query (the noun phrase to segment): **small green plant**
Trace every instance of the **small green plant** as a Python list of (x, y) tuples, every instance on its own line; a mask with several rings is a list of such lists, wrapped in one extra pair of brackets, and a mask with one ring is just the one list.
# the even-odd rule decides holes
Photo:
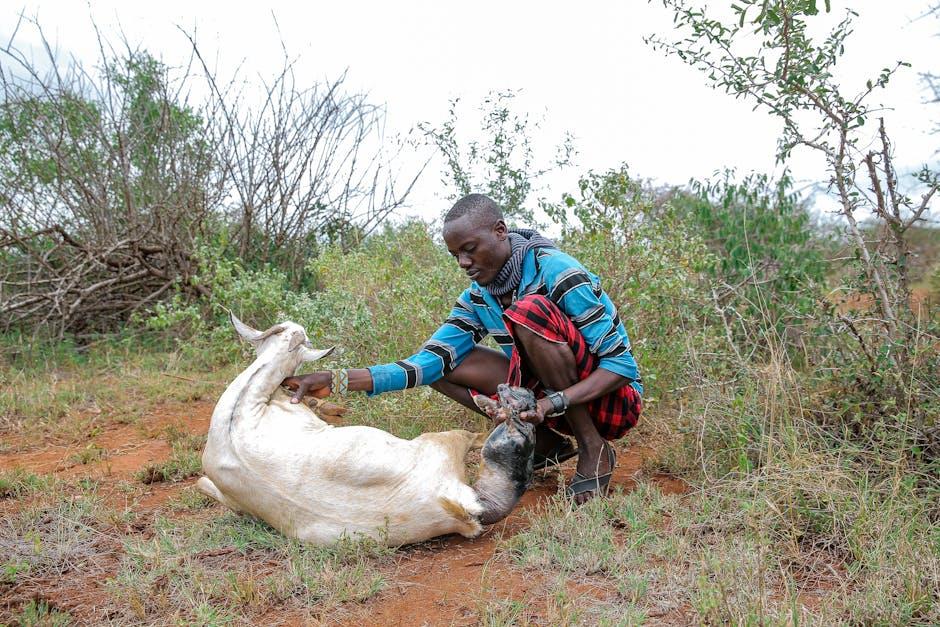
[(171, 447), (171, 453), (169, 458), (162, 462), (150, 464), (139, 471), (136, 476), (143, 483), (148, 484), (162, 482), (176, 482), (197, 475), (201, 469), (202, 451), (205, 445), (206, 435), (191, 434), (181, 431), (172, 426), (166, 429), (165, 438)]
[(9, 498), (20, 498), (44, 491), (51, 487), (54, 482), (54, 478), (47, 476), (38, 475), (20, 468), (16, 468), (10, 471), (0, 471), (0, 499)]
[(540, 120), (532, 121), (526, 116), (513, 112), (512, 102), (516, 95), (513, 91), (493, 92), (489, 93), (478, 108), (481, 119), (480, 127), (485, 137), (483, 141), (463, 141), (459, 132), (458, 100), (451, 101), (448, 119), (438, 127), (424, 122), (418, 125), (428, 142), (434, 146), (447, 163), (443, 173), (443, 181), (450, 190), (452, 200), (471, 193), (485, 193), (500, 205), (511, 224), (528, 227), (536, 226), (533, 210), (524, 205), (536, 182), (548, 173), (570, 166), (575, 151), (570, 133), (566, 135), (556, 149), (556, 155), (548, 163), (536, 165), (535, 149), (530, 135), (541, 126)]
[(68, 625), (73, 624), (73, 620), (69, 613), (60, 610), (50, 605), (47, 601), (34, 599), (25, 605), (16, 619), (16, 624), (25, 627), (64, 627)]
[(103, 460), (109, 456), (109, 452), (96, 443), (92, 442), (84, 447), (79, 451), (69, 456), (71, 462), (83, 465)]

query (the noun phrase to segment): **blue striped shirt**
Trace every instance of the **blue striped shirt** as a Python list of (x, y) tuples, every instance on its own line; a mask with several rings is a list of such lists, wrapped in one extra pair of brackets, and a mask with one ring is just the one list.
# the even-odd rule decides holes
[[(591, 352), (600, 358), (599, 367), (623, 376), (638, 393), (643, 394), (641, 379), (626, 331), (618, 315), (617, 309), (600, 285), (600, 279), (572, 257), (556, 249), (540, 248), (528, 252), (523, 262), (522, 275), (515, 297), (537, 294), (545, 295), (564, 312), (581, 332), (588, 344)], [(368, 368), (374, 381), (372, 395), (433, 383), (457, 367), (479, 342), (490, 334), (508, 358), (515, 348), (503, 320), (503, 309), (497, 299), (474, 281), (458, 298), (449, 316), (417, 353), (403, 360)]]

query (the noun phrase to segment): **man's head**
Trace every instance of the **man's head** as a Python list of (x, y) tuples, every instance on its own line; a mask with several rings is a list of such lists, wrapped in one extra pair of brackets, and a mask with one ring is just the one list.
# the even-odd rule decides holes
[(508, 229), (505, 223), (501, 209), (493, 200), (482, 194), (470, 194), (457, 201), (444, 217), (443, 235), (447, 248), (470, 278), (481, 285), (487, 285), (493, 281), (509, 257), (511, 252)]

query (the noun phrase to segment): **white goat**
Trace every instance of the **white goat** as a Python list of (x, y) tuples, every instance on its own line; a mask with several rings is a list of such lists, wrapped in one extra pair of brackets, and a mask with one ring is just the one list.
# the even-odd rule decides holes
[(484, 446), (482, 475), (474, 488), (466, 484), (465, 459), (468, 450), (482, 443), (482, 437), (463, 430), (424, 434), (409, 441), (368, 426), (329, 426), (304, 403), (292, 404), (279, 384), (303, 362), (319, 360), (333, 349), (313, 350), (302, 327), (289, 321), (260, 332), (230, 316), (237, 332), (257, 349), (257, 359), (228, 386), (214, 409), (203, 459), (204, 476), (196, 483), (200, 490), (233, 510), (253, 514), (287, 535), (318, 544), (330, 544), (344, 535), (364, 534), (396, 546), (454, 532), (471, 538), (481, 532), (481, 523), (490, 523), (507, 515), (522, 494), (531, 475), (534, 428), (517, 420), (508, 420), (495, 430)]

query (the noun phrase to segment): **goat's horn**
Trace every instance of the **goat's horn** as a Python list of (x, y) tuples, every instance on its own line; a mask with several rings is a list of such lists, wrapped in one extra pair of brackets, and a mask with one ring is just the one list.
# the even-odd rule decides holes
[(231, 310), (227, 310), (229, 314), (232, 323), (239, 335), (249, 342), (259, 342), (272, 335), (283, 331), (286, 327), (282, 325), (276, 325), (263, 332), (253, 328), (241, 321)]

